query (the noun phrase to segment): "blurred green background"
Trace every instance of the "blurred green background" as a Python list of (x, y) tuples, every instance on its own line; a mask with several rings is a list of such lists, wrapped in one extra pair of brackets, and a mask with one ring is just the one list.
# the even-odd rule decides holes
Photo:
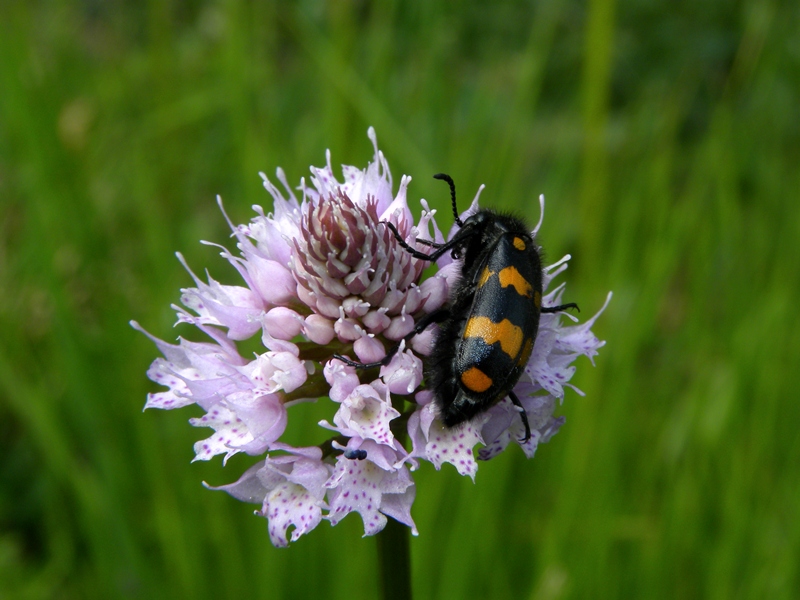
[[(146, 392), (158, 389), (144, 377), (157, 349), (127, 324), (133, 318), (162, 338), (174, 339), (172, 304), (191, 281), (173, 255), (180, 250), (198, 273), (206, 266), (224, 283), (238, 283), (238, 275), (201, 238), (234, 246), (213, 198), (221, 193), (234, 223), (251, 219), (251, 204), (271, 205), (256, 172), (283, 167), (294, 184), (331, 149), (334, 164), (365, 166), (373, 154), (365, 130), (373, 124), (394, 176), (413, 175), (409, 200), (429, 199), (449, 227), (447, 187), (430, 177), (439, 170), (453, 174), (464, 202), (485, 182), (484, 203), (538, 217), (538, 193), (549, 197), (541, 238), (551, 259), (572, 253), (566, 297), (591, 316), (611, 289), (616, 297), (594, 330), (607, 341), (594, 368), (583, 358), (575, 382), (588, 396), (566, 393), (567, 426), (529, 462), (516, 449), (480, 466), (476, 486), (449, 467), (420, 469), (413, 513), (422, 535), (412, 540), (414, 590), (418, 598), (791, 598), (800, 591), (800, 405), (798, 401), (800, 184), (800, 11), (798, 3), (619, 0), (516, 2), (134, 2), (5, 2), (0, 12), (0, 598), (369, 598), (377, 593), (375, 539), (361, 539), (362, 524), (355, 514), (333, 529), (325, 523), (288, 550), (275, 550), (253, 507), (200, 486), (234, 481), (253, 458), (190, 464), (193, 443), (211, 431), (187, 426), (196, 409), (141, 414)], [(316, 431), (313, 409), (304, 428)]]

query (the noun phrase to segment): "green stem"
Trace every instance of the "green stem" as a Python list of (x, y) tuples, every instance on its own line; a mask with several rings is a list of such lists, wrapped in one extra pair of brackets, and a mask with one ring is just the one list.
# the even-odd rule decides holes
[[(381, 594), (382, 600), (412, 600), (410, 554), (410, 528), (390, 517), (385, 528), (377, 536), (378, 554)], [(394, 435), (399, 443), (404, 445), (407, 440), (408, 435), (406, 426), (408, 415), (403, 415), (392, 422)], [(405, 401), (402, 397), (392, 396), (392, 406), (402, 414)]]
[(410, 559), (410, 528), (389, 517), (386, 527), (377, 535), (378, 555), (380, 574), (381, 596), (384, 600), (408, 600), (412, 599), (411, 586)]

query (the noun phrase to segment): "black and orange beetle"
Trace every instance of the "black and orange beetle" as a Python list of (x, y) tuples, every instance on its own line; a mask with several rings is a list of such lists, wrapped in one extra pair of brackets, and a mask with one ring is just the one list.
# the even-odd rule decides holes
[[(541, 313), (554, 313), (579, 306), (574, 303), (542, 308), (542, 267), (538, 246), (523, 220), (486, 209), (482, 210), (462, 221), (457, 212), (455, 185), (451, 177), (445, 174), (436, 174), (435, 178), (446, 181), (450, 187), (453, 213), (460, 230), (447, 243), (420, 242), (435, 248), (432, 253), (426, 254), (408, 246), (392, 223), (385, 222), (404, 249), (416, 258), (433, 262), (449, 251), (454, 259), (463, 258), (459, 280), (446, 306), (420, 320), (406, 339), (413, 337), (435, 322), (441, 325), (426, 366), (427, 387), (432, 390), (442, 421), (449, 428), (469, 420), (507, 397), (518, 407), (525, 430), (524, 444), (531, 436), (527, 415), (513, 390), (530, 358), (537, 333)], [(336, 355), (338, 359), (357, 367), (365, 368), (388, 364), (400, 344), (389, 350), (384, 359), (376, 363), (364, 364)]]

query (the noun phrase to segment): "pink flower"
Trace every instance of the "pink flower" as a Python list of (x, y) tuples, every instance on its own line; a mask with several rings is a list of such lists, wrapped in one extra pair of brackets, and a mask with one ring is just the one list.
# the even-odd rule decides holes
[[(326, 167), (311, 169), (310, 186), (302, 179), (295, 195), (281, 170), (277, 170), (278, 187), (262, 174), (263, 184), (274, 200), (272, 214), (256, 206), (256, 215), (247, 225), (231, 226), (239, 253), (220, 247), (222, 256), (240, 273), (243, 285), (227, 285), (199, 279), (178, 255), (196, 285), (180, 291), (183, 308), (176, 306), (177, 322), (201, 329), (211, 341), (169, 344), (132, 325), (152, 338), (163, 355), (152, 363), (147, 376), (168, 390), (149, 394), (145, 408), (171, 409), (196, 404), (206, 413), (190, 424), (214, 429), (213, 435), (195, 444), (196, 461), (243, 453), (255, 456), (266, 454), (234, 484), (217, 487), (242, 500), (262, 505), (258, 514), (267, 518), (271, 541), (283, 547), (326, 520), (334, 525), (352, 511), (362, 516), (366, 536), (379, 532), (389, 516), (416, 530), (410, 511), (417, 491), (410, 473), (425, 459), (438, 468), (450, 462), (461, 475), (476, 476), (475, 445), (483, 444), (478, 458), (491, 459), (513, 442), (520, 443), (527, 456), (556, 433), (564, 419), (552, 416), (576, 368), (572, 364), (580, 354), (592, 359), (602, 345), (590, 328), (603, 309), (584, 324), (563, 326), (560, 314), (543, 314), (532, 356), (515, 390), (524, 408), (533, 434), (524, 444), (518, 410), (506, 399), (458, 428), (444, 428), (424, 382), (423, 367), (438, 329), (434, 325), (413, 336), (419, 320), (445, 307), (462, 266), (447, 253), (436, 262), (439, 270), (422, 280), (429, 263), (413, 257), (403, 244), (424, 253), (444, 239), (426, 203), (416, 226), (406, 199), (411, 177), (404, 176), (395, 195), (388, 166), (371, 127), (368, 133), (374, 147), (373, 159), (364, 170), (344, 165), (342, 182), (334, 176), (328, 152)], [(318, 447), (292, 448), (281, 441), (295, 403), (330, 398), (332, 419), (319, 422), (333, 437)], [(333, 358), (338, 353), (363, 363), (376, 363), (397, 347), (391, 361), (377, 369), (357, 369)], [(240, 353), (237, 343), (259, 335), (262, 348), (252, 357)], [(566, 257), (545, 271), (545, 287), (566, 268)], [(544, 306), (559, 304), (564, 285), (544, 296)], [(477, 211), (479, 191), (463, 218)], [(386, 223), (395, 227), (403, 243)]]

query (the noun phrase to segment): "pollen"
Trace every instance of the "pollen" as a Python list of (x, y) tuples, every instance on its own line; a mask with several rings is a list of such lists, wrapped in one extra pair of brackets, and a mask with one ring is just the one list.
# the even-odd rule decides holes
[(493, 380), (482, 371), (476, 367), (471, 367), (461, 375), (461, 381), (469, 390), (480, 393), (484, 392), (491, 387)]
[(533, 294), (533, 290), (530, 284), (514, 266), (507, 266), (499, 272), (499, 279), (502, 286), (503, 287), (513, 286), (519, 295), (527, 297), (531, 297)]
[(481, 316), (473, 317), (467, 323), (464, 335), (465, 338), (481, 338), (487, 345), (491, 345), (496, 342), (500, 342), (501, 349), (513, 359), (518, 356), (523, 340), (523, 334), (522, 330), (507, 319), (503, 319), (500, 323), (496, 323), (487, 317)]
[(524, 251), (526, 249), (526, 245), (524, 241), (519, 237), (514, 237), (512, 242), (515, 248), (520, 251)]
[(540, 292), (536, 291), (535, 293), (534, 291), (534, 303), (537, 308), (537, 309), (541, 309), (541, 296)]

